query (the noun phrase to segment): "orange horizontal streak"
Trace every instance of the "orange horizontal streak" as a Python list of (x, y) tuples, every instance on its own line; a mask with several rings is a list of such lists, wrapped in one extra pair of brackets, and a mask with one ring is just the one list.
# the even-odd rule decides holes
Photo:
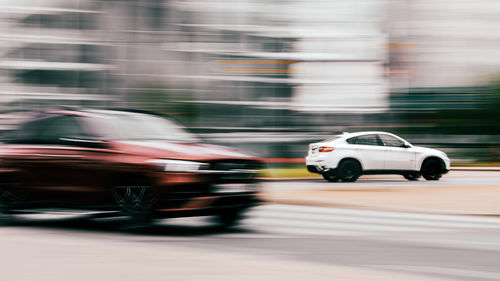
[(412, 48), (416, 47), (416, 44), (411, 43), (399, 42), (391, 42), (393, 43), (389, 43), (388, 46), (389, 49), (397, 49), (395, 50), (401, 49), (405, 49)]
[(172, 211), (187, 210), (193, 210), (197, 208), (180, 207), (182, 208), (178, 208), (164, 209), (160, 209), (157, 211)]
[(273, 72), (284, 73), (293, 72), (296, 70), (290, 69), (222, 69), (222, 71), (227, 72)]
[(305, 159), (303, 158), (264, 158), (263, 161), (267, 163), (305, 163)]
[(220, 60), (219, 63), (230, 64), (288, 64), (293, 64), (297, 62), (295, 61), (259, 61), (237, 60)]

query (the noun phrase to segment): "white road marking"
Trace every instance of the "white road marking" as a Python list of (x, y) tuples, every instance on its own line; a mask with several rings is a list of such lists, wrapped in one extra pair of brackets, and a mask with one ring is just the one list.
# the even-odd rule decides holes
[(479, 278), (489, 279), (496, 280), (500, 280), (500, 273), (481, 271), (476, 271), (453, 268), (436, 267), (428, 266), (423, 266), (401, 265), (392, 265), (388, 266), (384, 265), (385, 266), (375, 266), (379, 269), (390, 270), (399, 270), (408, 272), (408, 271), (412, 272), (438, 274), (458, 276), (462, 277)]
[(292, 218), (288, 219), (280, 218), (282, 219), (264, 218), (250, 218), (244, 221), (249, 225), (265, 225), (279, 227), (277, 226), (282, 226), (306, 228), (310, 228), (318, 230), (325, 229), (333, 229), (364, 231), (375, 231), (390, 232), (394, 231), (403, 232), (428, 232), (447, 231), (441, 228), (398, 226), (389, 226), (381, 224), (379, 225), (354, 224), (350, 223), (321, 222), (315, 221), (302, 221)]
[[(275, 205), (263, 205), (249, 210), (241, 223), (242, 228), (248, 231), (239, 233), (216, 232), (210, 237), (227, 238), (286, 238), (300, 236), (334, 236), (357, 237), (364, 236), (370, 239), (398, 241), (408, 243), (428, 245), (439, 245), (456, 248), (483, 249), (500, 249), (500, 240), (496, 239), (495, 233), (500, 233), (500, 219), (480, 217), (410, 213), (336, 208), (282, 205)], [(209, 217), (193, 217), (161, 220), (158, 224), (189, 227), (212, 227), (214, 222)], [(46, 213), (23, 216), (36, 219), (49, 219), (77, 217), (83, 214), (92, 214), (92, 212), (80, 212), (75, 215), (69, 212), (59, 213)]]
[[(500, 219), (490, 218), (444, 215), (422, 214), (363, 210), (332, 208), (284, 205), (263, 205), (250, 210), (242, 222), (243, 227), (264, 233), (272, 233), (286, 235), (307, 235), (312, 236), (316, 235), (337, 236), (369, 236), (378, 239), (401, 239), (405, 241), (429, 244), (433, 244), (434, 240), (442, 242), (447, 240), (443, 236), (450, 238), (446, 244), (458, 247), (500, 247), (500, 241), (480, 241), (474, 235), (464, 234), (466, 232), (482, 233), (474, 230), (483, 230), (500, 231)], [(460, 239), (449, 233), (462, 231)], [(442, 235), (430, 235), (442, 233)]]
[[(320, 215), (317, 214), (293, 212), (293, 218), (308, 221), (314, 220), (317, 221), (322, 221), (326, 223), (343, 222), (355, 223), (376, 224), (400, 225), (417, 226), (422, 226), (446, 228), (500, 228), (500, 224), (496, 224), (455, 222), (428, 220), (410, 220), (402, 218), (390, 218), (356, 215), (348, 216), (336, 214)], [(253, 218), (264, 216), (267, 218), (282, 219), (287, 219), (291, 218), (290, 212), (266, 210), (255, 210), (248, 216)]]

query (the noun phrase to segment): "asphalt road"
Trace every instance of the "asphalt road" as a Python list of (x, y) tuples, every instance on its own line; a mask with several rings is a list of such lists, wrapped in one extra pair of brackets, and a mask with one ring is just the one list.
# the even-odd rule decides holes
[[(224, 231), (214, 227), (208, 219), (192, 218), (165, 220), (148, 229), (126, 231), (118, 229), (119, 221), (113, 220), (55, 219), (46, 215), (27, 218), (17, 225), (0, 228), (0, 263), (2, 270), (2, 280), (172, 280), (395, 280), (500, 280), (500, 218), (490, 217), (440, 215), (350, 209), (281, 205), (263, 205), (250, 211), (240, 227), (229, 231)], [(426, 185), (426, 181), (410, 182), (395, 178), (370, 177), (353, 184), (328, 183), (316, 180), (284, 183), (264, 183), (264, 189), (305, 188), (320, 185), (354, 188), (381, 185)], [(475, 172), (469, 175), (461, 173), (447, 175), (439, 184), (451, 186), (471, 182), (489, 184), (499, 177), (500, 173)]]

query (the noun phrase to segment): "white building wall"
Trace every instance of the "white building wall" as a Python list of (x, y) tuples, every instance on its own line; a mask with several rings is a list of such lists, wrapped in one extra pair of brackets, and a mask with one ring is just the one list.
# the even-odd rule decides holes
[[(407, 62), (408, 80), (408, 87), (412, 88), (427, 87), (437, 88), (442, 87), (459, 87), (482, 86), (488, 84), (492, 77), (500, 72), (500, 8), (500, 0), (476, 0), (472, 1), (460, 0), (408, 0), (404, 1), (391, 1), (400, 7), (390, 16), (391, 22), (391, 34), (394, 39), (409, 44), (403, 59)], [(400, 18), (397, 22), (395, 13), (409, 15), (404, 19)]]

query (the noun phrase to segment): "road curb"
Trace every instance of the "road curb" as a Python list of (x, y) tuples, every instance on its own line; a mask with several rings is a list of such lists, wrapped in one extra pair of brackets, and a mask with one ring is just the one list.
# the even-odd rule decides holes
[[(260, 177), (259, 180), (264, 181), (295, 181), (316, 180), (321, 180), (323, 179), (319, 175), (315, 175), (311, 174), (311, 176), (303, 177)], [(500, 167), (453, 167), (449, 170), (452, 171), (473, 171), (494, 172), (500, 172)]]
[(453, 167), (452, 166), (451, 171), (481, 171), (496, 172), (500, 172), (500, 167)]

